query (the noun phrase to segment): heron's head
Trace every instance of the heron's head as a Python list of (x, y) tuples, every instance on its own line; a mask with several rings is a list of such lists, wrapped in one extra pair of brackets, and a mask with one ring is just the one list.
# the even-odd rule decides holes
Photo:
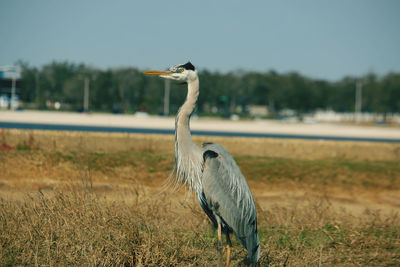
[(165, 71), (156, 70), (148, 71), (143, 72), (143, 74), (150, 75), (154, 75), (158, 76), (162, 78), (180, 81), (183, 82), (188, 82), (197, 78), (197, 72), (194, 66), (189, 62), (185, 63), (187, 64), (181, 64), (170, 67), (169, 70)]

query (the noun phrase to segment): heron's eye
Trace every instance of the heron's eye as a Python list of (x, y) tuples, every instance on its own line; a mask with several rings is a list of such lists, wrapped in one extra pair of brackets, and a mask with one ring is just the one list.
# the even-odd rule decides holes
[(184, 70), (184, 68), (178, 68), (177, 72), (182, 73)]

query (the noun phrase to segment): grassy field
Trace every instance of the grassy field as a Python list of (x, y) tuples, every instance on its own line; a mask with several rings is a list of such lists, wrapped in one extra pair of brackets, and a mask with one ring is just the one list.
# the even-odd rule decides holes
[[(216, 266), (216, 235), (195, 199), (183, 189), (175, 191), (163, 187), (173, 165), (173, 136), (2, 130), (0, 140), (0, 266), (27, 265), (55, 266), (64, 265), (185, 266)], [(400, 266), (400, 144), (394, 144), (231, 138), (196, 137), (194, 142), (214, 141), (224, 145), (232, 153), (246, 177), (255, 197), (259, 221), (259, 231), (262, 253), (260, 265), (285, 266)], [(240, 265), (246, 254), (241, 245), (234, 241), (233, 254), (233, 266)]]

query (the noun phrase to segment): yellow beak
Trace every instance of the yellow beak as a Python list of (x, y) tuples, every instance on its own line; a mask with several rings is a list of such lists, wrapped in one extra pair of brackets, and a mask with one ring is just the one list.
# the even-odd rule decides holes
[(170, 71), (164, 71), (154, 70), (150, 70), (152, 71), (147, 71), (143, 72), (143, 74), (148, 75), (154, 75), (158, 76), (165, 75), (170, 75), (173, 73)]

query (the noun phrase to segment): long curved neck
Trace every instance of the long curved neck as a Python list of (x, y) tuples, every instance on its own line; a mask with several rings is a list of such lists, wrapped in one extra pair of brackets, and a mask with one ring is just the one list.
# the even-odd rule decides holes
[(179, 144), (187, 146), (193, 144), (190, 131), (190, 117), (196, 105), (199, 93), (199, 82), (198, 78), (188, 82), (188, 90), (186, 99), (184, 103), (179, 110), (178, 114), (176, 118), (176, 140)]
[(175, 168), (177, 173), (180, 177), (190, 188), (194, 189), (197, 194), (201, 194), (201, 171), (203, 158), (202, 157), (202, 149), (193, 142), (190, 131), (190, 117), (195, 107), (199, 93), (199, 81), (197, 77), (188, 82), (188, 90), (186, 100), (179, 110), (175, 123)]

